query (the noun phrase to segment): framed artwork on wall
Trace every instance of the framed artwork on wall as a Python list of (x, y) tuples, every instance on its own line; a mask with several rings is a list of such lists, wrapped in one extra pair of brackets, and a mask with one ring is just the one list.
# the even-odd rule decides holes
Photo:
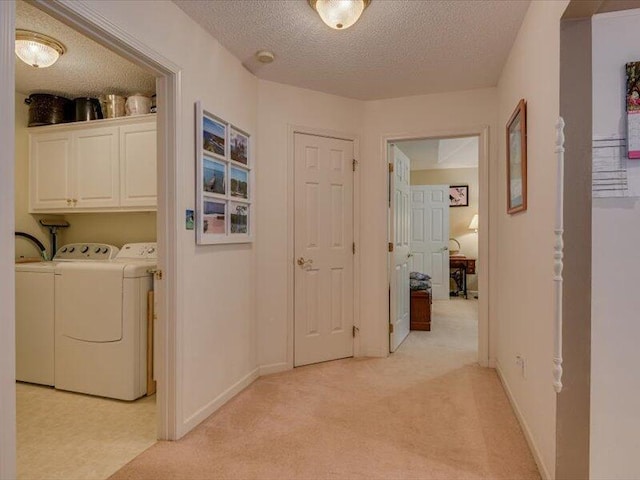
[(195, 107), (196, 137), (196, 202), (195, 223), (197, 244), (202, 245), (236, 243), (248, 243), (253, 241), (252, 213), (253, 205), (252, 190), (254, 174), (250, 149), (250, 135), (202, 108), (201, 102), (196, 102)]
[(527, 210), (527, 138), (526, 115), (526, 101), (521, 99), (506, 126), (506, 150), (507, 172), (507, 213), (512, 214)]
[(449, 188), (450, 207), (465, 207), (469, 206), (469, 189), (468, 185), (451, 185)]

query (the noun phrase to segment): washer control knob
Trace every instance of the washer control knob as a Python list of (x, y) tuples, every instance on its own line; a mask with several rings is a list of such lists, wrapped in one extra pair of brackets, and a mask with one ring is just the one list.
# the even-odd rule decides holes
[(151, 247), (150, 249), (149, 247), (148, 254), (153, 254), (155, 252), (155, 248), (154, 247)]
[(88, 252), (89, 248), (87, 245), (84, 245), (81, 249), (81, 253), (83, 253), (83, 254)]
[(63, 253), (67, 252), (67, 247), (63, 247), (61, 251)]
[(71, 253), (75, 251), (75, 247), (72, 247), (69, 249), (69, 253)]
[(95, 248), (94, 252), (95, 254), (99, 254), (101, 250), (100, 247), (96, 247), (98, 248)]
[(102, 253), (105, 254), (108, 252), (108, 248), (106, 247), (102, 249)]

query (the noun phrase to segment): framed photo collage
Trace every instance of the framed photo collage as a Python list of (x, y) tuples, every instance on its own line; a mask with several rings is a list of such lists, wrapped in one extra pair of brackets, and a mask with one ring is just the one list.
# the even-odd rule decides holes
[(250, 135), (242, 130), (203, 109), (200, 101), (196, 103), (196, 168), (197, 172), (196, 225), (196, 240), (199, 245), (234, 243), (252, 243), (252, 196), (253, 178), (251, 154)]

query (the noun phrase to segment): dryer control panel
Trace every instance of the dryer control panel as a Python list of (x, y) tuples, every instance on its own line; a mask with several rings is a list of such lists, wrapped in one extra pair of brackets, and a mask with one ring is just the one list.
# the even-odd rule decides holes
[(56, 253), (53, 260), (58, 261), (76, 261), (89, 260), (94, 261), (105, 260), (112, 260), (118, 255), (119, 249), (113, 245), (97, 243), (75, 243), (62, 246)]
[(157, 260), (157, 243), (153, 242), (148, 242), (146, 243), (132, 243), (124, 245), (116, 257), (119, 260), (127, 259), (136, 260)]

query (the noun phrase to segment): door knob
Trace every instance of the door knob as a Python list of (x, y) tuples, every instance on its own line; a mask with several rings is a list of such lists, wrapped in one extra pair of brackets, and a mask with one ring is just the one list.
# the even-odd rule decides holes
[(444, 248), (443, 246), (441, 251), (443, 252), (448, 251), (448, 246), (445, 246)]
[(302, 267), (304, 267), (313, 263), (313, 260), (311, 259), (305, 259), (302, 257), (301, 257), (297, 259), (297, 264)]
[(407, 253), (407, 258), (410, 258), (414, 256), (412, 255), (414, 254), (410, 253), (408, 255)]

